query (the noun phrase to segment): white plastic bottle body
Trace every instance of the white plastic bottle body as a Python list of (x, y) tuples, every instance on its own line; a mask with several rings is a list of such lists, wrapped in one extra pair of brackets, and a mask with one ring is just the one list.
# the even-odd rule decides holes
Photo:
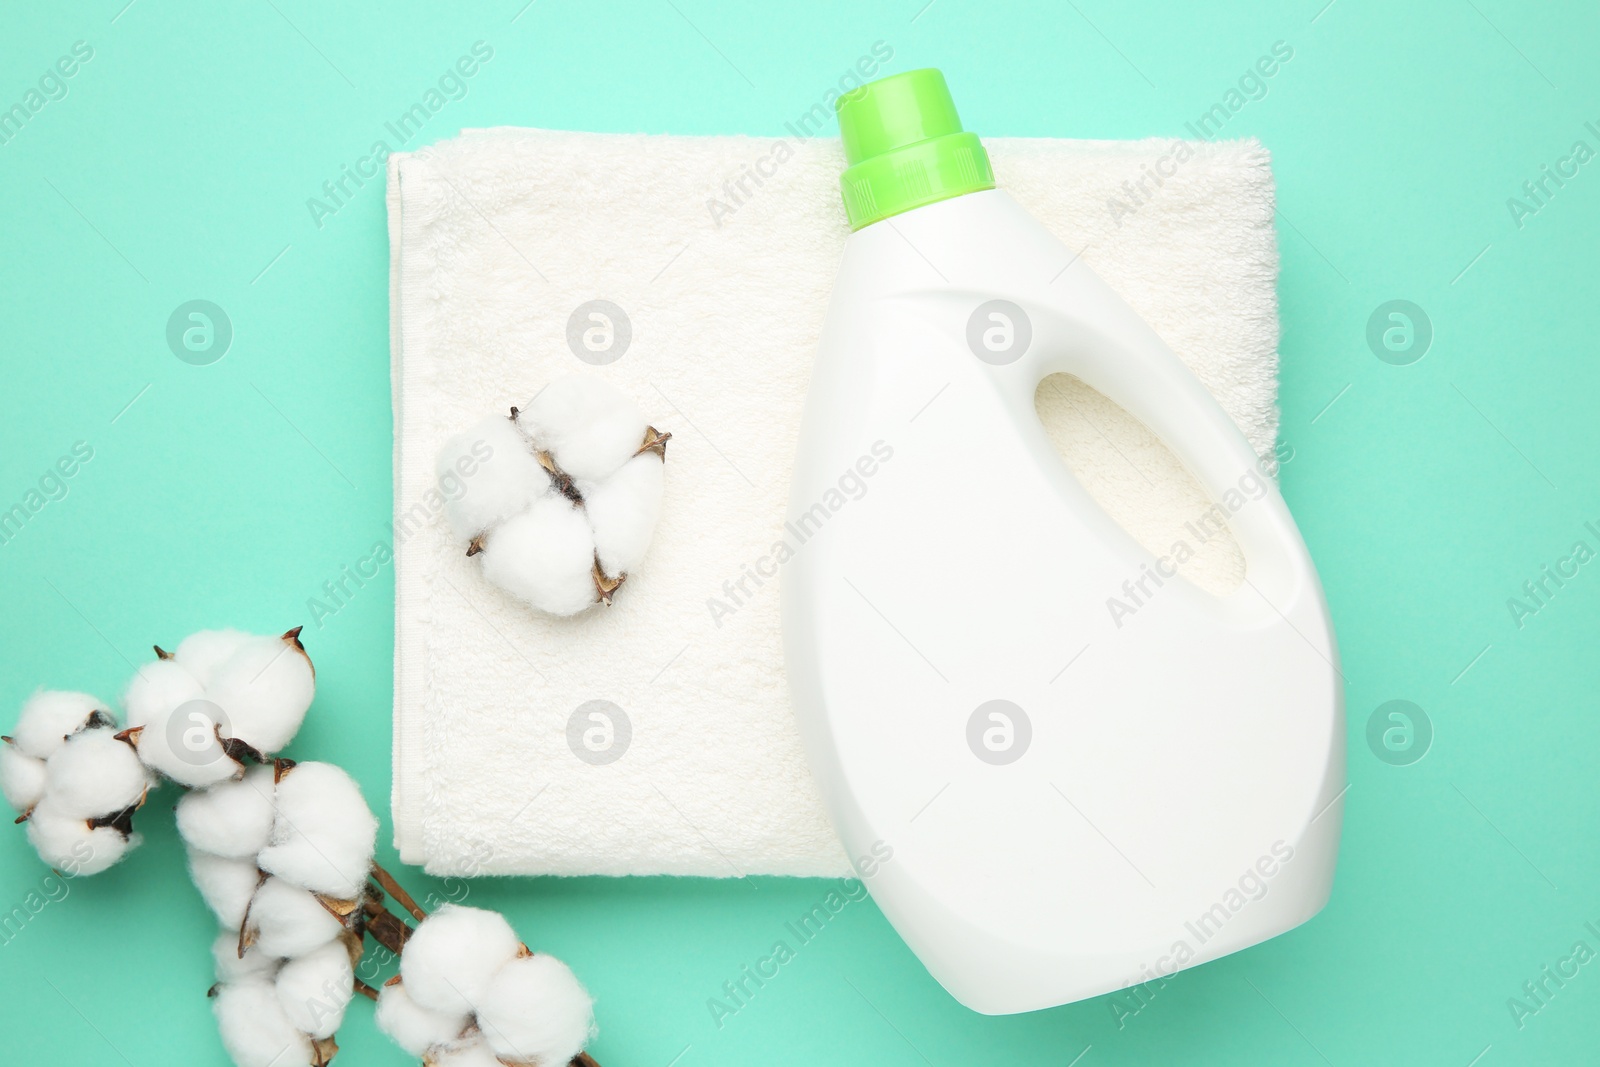
[[(1339, 836), (1344, 770), (1343, 694), (1330, 622), (1316, 570), (1271, 478), (1217, 402), (1124, 301), (1000, 190), (987, 190), (940, 201), (867, 226), (849, 237), (816, 361), (791, 490), (789, 531), (802, 539), (783, 571), (783, 626), (788, 673), (801, 733), (826, 804), (850, 856), (892, 854), (866, 881), (880, 908), (938, 981), (964, 1005), (995, 1015), (1053, 1006), (1150, 980), (1264, 940), (1309, 919), (1329, 897)], [(1141, 419), (1181, 458), (1225, 514), (1246, 558), (1246, 583), (1224, 598), (1200, 591), (1106, 516), (1062, 462), (1034, 412), (1037, 382), (1056, 371), (1073, 373)], [(974, 311), (992, 299), (1011, 303), (994, 322), (996, 352), (967, 342)], [(1143, 591), (1131, 613), (1108, 609), (1127, 584)]]

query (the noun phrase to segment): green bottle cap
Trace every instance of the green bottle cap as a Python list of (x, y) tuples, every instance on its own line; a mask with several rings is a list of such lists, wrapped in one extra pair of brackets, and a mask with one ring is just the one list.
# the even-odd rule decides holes
[(840, 97), (835, 104), (848, 166), (841, 176), (842, 193), (852, 231), (916, 207), (996, 186), (989, 159), (977, 135), (963, 130), (943, 74), (937, 69), (927, 68), (897, 74), (871, 82)]

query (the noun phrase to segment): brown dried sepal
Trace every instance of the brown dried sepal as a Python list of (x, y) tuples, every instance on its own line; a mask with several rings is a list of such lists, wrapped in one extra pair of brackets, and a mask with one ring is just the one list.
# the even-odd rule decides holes
[(633, 455), (637, 456), (649, 452), (653, 452), (664, 461), (666, 444), (673, 437), (670, 432), (663, 433), (652, 426), (647, 426), (643, 442), (640, 447)]
[(248, 763), (263, 764), (269, 762), (264, 754), (257, 749), (241, 739), (223, 736), (220, 732), (220, 725), (214, 725), (214, 733), (224, 755), (242, 768)]
[[(258, 937), (258, 929), (252, 926), (250, 920), (250, 906), (247, 905), (245, 914), (241, 922), (237, 946), (237, 957), (242, 959), (248, 950), (256, 941)], [(268, 875), (263, 871), (258, 872), (257, 891), (267, 879)], [(253, 906), (254, 893), (250, 902)]]
[(281, 640), (288, 644), (300, 655), (305, 659), (314, 681), (316, 676), (316, 667), (299, 638), (303, 630), (303, 625), (294, 627), (281, 635)]
[(313, 1056), (312, 1067), (328, 1067), (338, 1051), (338, 1046), (334, 1037), (330, 1036), (326, 1038), (318, 1038), (312, 1039)]
[(613, 578), (605, 574), (596, 552), (592, 568), (592, 578), (596, 588), (597, 598), (600, 602), (607, 606), (611, 604), (614, 593), (626, 579), (626, 574)]
[(324, 909), (337, 919), (348, 930), (356, 925), (356, 915), (362, 909), (363, 903), (361, 899), (345, 900), (318, 893), (313, 894)]
[(133, 804), (117, 812), (86, 820), (90, 830), (103, 827), (115, 828), (125, 838), (130, 837), (133, 831), (133, 817), (135, 812), (144, 805), (148, 794), (147, 788)]
[(475, 536), (470, 540), (466, 554), (469, 557), (475, 556), (484, 550), (486, 543), (484, 534), (480, 534)]

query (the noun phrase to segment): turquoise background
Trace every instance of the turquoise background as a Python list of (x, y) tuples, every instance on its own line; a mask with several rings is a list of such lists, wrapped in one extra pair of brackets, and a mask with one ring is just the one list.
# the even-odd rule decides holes
[[(1175, 977), (1120, 1027), (1111, 997), (1015, 1018), (984, 1018), (959, 1007), (928, 977), (870, 903), (853, 904), (720, 1030), (705, 1003), (829, 888), (816, 881), (524, 880), (464, 885), (404, 874), (413, 889), (504, 909), (531, 944), (567, 959), (599, 998), (598, 1059), (606, 1065), (795, 1064), (1518, 1064), (1593, 1062), (1600, 1035), (1600, 962), (1586, 965), (1519, 1029), (1506, 1002), (1597, 927), (1600, 564), (1588, 564), (1519, 628), (1506, 600), (1600, 525), (1596, 243), (1600, 238), (1600, 162), (1589, 162), (1519, 228), (1505, 202), (1600, 124), (1594, 5), (1473, 0), (1399, 5), (1375, 0), (1064, 5), (950, 0), (775, 6), (708, 0), (317, 4), (302, 0), (113, 0), (0, 15), (0, 107), (10, 107), (77, 40), (94, 55), (0, 152), (1, 508), (20, 500), (77, 440), (94, 455), (0, 552), (0, 704), (13, 708), (38, 684), (115, 694), (150, 645), (218, 624), (276, 631), (309, 620), (305, 600), (386, 534), (391, 502), (385, 218), (381, 182), (359, 189), (319, 230), (305, 204), (479, 39), (495, 54), (411, 146), (478, 125), (776, 136), (880, 39), (895, 50), (888, 71), (943, 66), (969, 127), (985, 134), (1112, 138), (1180, 134), (1280, 39), (1295, 53), (1223, 133), (1258, 136), (1274, 153), (1281, 210), (1284, 489), (1322, 571), (1341, 643), (1351, 722), (1344, 847), (1331, 905), (1285, 937)], [(140, 818), (147, 844), (110, 873), (76, 882), (0, 942), (0, 1003), (9, 1063), (224, 1063), (206, 999), (212, 925), (185, 876), (165, 791)], [(338, 761), (382, 808), (388, 799), (393, 573), (388, 570), (305, 640), (319, 667), (320, 693), (291, 754)], [(236, 332), (222, 361), (198, 367), (175, 359), (163, 336), (172, 309), (195, 297), (222, 305)], [(1368, 715), (1390, 699), (1414, 700), (1433, 723), (1432, 750), (1407, 767), (1381, 762), (1365, 742)], [(1365, 341), (1369, 315), (1392, 298), (1415, 301), (1433, 323), (1432, 348), (1409, 366), (1380, 361)], [(0, 837), (0, 910), (23, 904), (48, 875), (18, 831)], [(341, 1035), (346, 1065), (406, 1063), (357, 1002)]]

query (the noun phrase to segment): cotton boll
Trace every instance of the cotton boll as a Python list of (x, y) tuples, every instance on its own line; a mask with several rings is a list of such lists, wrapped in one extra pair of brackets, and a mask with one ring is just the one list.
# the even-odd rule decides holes
[(118, 862), (126, 852), (140, 843), (139, 835), (125, 836), (117, 829), (107, 826), (91, 828), (85, 819), (67, 815), (54, 809), (51, 799), (47, 796), (36, 805), (25, 824), (29, 842), (47, 865), (73, 877), (97, 874)]
[(212, 952), (217, 980), (223, 982), (235, 982), (254, 977), (270, 980), (276, 977), (282, 961), (263, 952), (256, 946), (249, 947), (241, 958), (238, 953), (238, 931), (223, 931), (212, 944)]
[(0, 742), (0, 791), (13, 809), (20, 813), (27, 811), (35, 806), (43, 796), (46, 780), (46, 763), (24, 753), (16, 744)]
[(176, 822), (179, 833), (189, 846), (223, 857), (252, 860), (268, 844), (274, 821), (275, 769), (270, 764), (250, 768), (241, 779), (221, 782), (208, 788), (187, 793), (176, 805)]
[(456, 1042), (472, 1020), (468, 1014), (435, 1011), (417, 1004), (407, 992), (403, 980), (384, 984), (380, 990), (375, 1013), (377, 1027), (410, 1055), (420, 1057), (430, 1049)]
[(227, 755), (217, 738), (216, 731), (218, 708), (201, 698), (193, 698), (173, 707), (153, 713), (150, 719), (137, 729), (136, 744), (138, 756), (149, 768), (185, 786), (202, 789), (240, 774), (241, 766)]
[(305, 955), (287, 961), (277, 975), (276, 990), (279, 1002), (288, 1018), (296, 1028), (314, 1038), (330, 1038), (343, 1022), (345, 1011), (353, 995), (354, 976), (348, 949), (342, 941), (335, 940)]
[(551, 479), (534, 457), (529, 441), (510, 419), (497, 416), (482, 421), (464, 433), (452, 437), (439, 452), (436, 462), (437, 485), (447, 501), (447, 518), (456, 537), (466, 541), (527, 508), (536, 499), (552, 492)]
[(537, 954), (512, 960), (499, 970), (477, 1003), (477, 1019), (487, 1042), (502, 1059), (537, 1063), (544, 1067), (559, 1067), (568, 1063), (583, 1047), (593, 1031), (592, 1000), (565, 963), (549, 955)]
[(182, 704), (205, 697), (205, 691), (201, 682), (175, 659), (160, 659), (140, 665), (123, 696), (123, 705), (126, 712), (125, 725), (131, 728), (150, 725)]
[(364, 800), (356, 783), (342, 769), (327, 763), (306, 762), (297, 765), (277, 784), (276, 815), (270, 844), (259, 855), (260, 867), (304, 888), (341, 899), (357, 898), (369, 875), (374, 852), (377, 821)]
[(223, 1045), (237, 1067), (303, 1067), (314, 1062), (314, 1052), (310, 1038), (295, 1027), (280, 1004), (273, 984), (262, 978), (252, 978), (219, 986), (212, 1002)]
[(214, 682), (221, 667), (246, 643), (251, 639), (251, 635), (232, 629), (199, 631), (190, 635), (180, 642), (172, 657), (204, 686)]
[(110, 727), (95, 727), (73, 735), (48, 759), (46, 788), (56, 807), (62, 814), (88, 819), (119, 813), (140, 803), (150, 784), (148, 773), (132, 746), (117, 738)]
[(191, 848), (187, 854), (191, 879), (223, 928), (236, 931), (240, 928), (262, 878), (253, 861), (225, 858)]
[(594, 553), (594, 539), (585, 515), (562, 496), (553, 494), (536, 502), (529, 510), (496, 527), (489, 536), (481, 554), (484, 575), (490, 581), (542, 611), (561, 616), (576, 614), (597, 602), (592, 572)]
[(105, 705), (95, 697), (86, 693), (63, 691), (42, 691), (35, 694), (24, 703), (12, 735), (14, 744), (26, 755), (39, 759), (47, 759), (63, 742), (65, 737), (83, 728), (93, 713), (98, 710), (105, 714)]
[(648, 452), (631, 458), (614, 474), (602, 482), (580, 486), (588, 519), (592, 527), (595, 546), (603, 571), (615, 579), (640, 566), (651, 541), (660, 514), (664, 483), (664, 463), (661, 456)]
[(522, 946), (512, 928), (500, 913), (447, 903), (417, 927), (401, 955), (401, 976), (411, 998), (420, 1005), (441, 1012), (470, 1012), (487, 989), (496, 971), (516, 957)]
[(607, 477), (623, 465), (641, 446), (648, 423), (631, 398), (601, 379), (583, 375), (571, 375), (549, 383), (519, 414), (518, 420), (538, 447), (550, 452), (557, 466), (577, 480), (593, 482)]
[(243, 740), (264, 754), (275, 753), (285, 746), (298, 730), (315, 692), (314, 676), (309, 659), (298, 646), (297, 637), (250, 637), (220, 668), (207, 694), (223, 710), (227, 721), (223, 735)]
[(248, 925), (255, 933), (255, 945), (269, 955), (290, 958), (302, 956), (335, 939), (343, 929), (342, 924), (321, 904), (316, 895), (273, 876), (261, 884), (249, 906)]

